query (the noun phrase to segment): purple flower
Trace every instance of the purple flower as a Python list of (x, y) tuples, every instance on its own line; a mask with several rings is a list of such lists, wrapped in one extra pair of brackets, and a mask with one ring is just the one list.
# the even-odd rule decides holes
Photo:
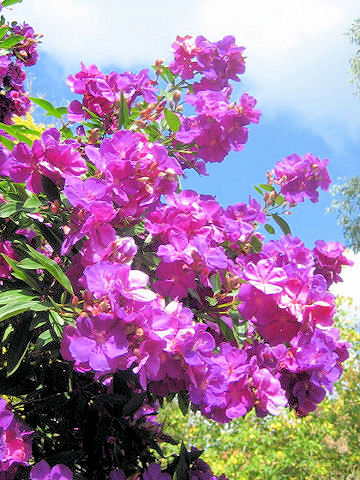
[(65, 177), (69, 175), (79, 176), (86, 173), (87, 169), (85, 160), (80, 155), (71, 145), (63, 144), (59, 144), (60, 136), (60, 132), (53, 128), (45, 131), (42, 135), (41, 140), (35, 140), (31, 149), (24, 143), (20, 142), (14, 148), (11, 155), (11, 164), (9, 168), (9, 175), (12, 180), (18, 183), (26, 182), (27, 188), (34, 193), (42, 193), (42, 175), (46, 176), (56, 183), (62, 185)]
[(161, 471), (161, 466), (160, 464), (152, 463), (143, 474), (142, 477), (143, 480), (171, 480), (171, 476), (167, 473)]
[(189, 288), (196, 288), (195, 272), (189, 268), (182, 261), (177, 261), (169, 263), (161, 261), (156, 271), (156, 275), (159, 280), (155, 281), (153, 285), (154, 290), (164, 296), (168, 296), (181, 299), (187, 296)]
[(264, 369), (256, 369), (252, 376), (253, 381), (253, 385), (256, 389), (256, 399), (255, 403), (257, 415), (262, 417), (269, 413), (273, 415), (278, 415), (280, 412), (279, 408), (284, 407), (288, 403), (284, 391), (281, 387), (280, 383), (267, 369), (263, 368)]
[(118, 321), (114, 320), (112, 315), (108, 314), (99, 314), (91, 318), (84, 316), (79, 317), (77, 321), (77, 329), (75, 337), (69, 337), (70, 342), (68, 348), (73, 360), (81, 364), (88, 364), (94, 371), (101, 372), (106, 372), (113, 371), (116, 367), (116, 360), (127, 353), (128, 349), (128, 343), (126, 335), (125, 328), (120, 325)]
[(45, 460), (41, 460), (41, 461), (34, 465), (31, 470), (30, 475), (30, 480), (73, 480), (73, 475), (70, 469), (64, 465), (60, 464), (56, 465), (51, 468)]
[(282, 268), (278, 268), (269, 260), (260, 260), (256, 265), (251, 262), (247, 264), (244, 274), (244, 278), (253, 286), (268, 295), (273, 294), (280, 293), (283, 289), (287, 276)]
[(315, 258), (315, 273), (320, 273), (326, 279), (328, 287), (334, 282), (342, 282), (340, 275), (343, 265), (351, 266), (355, 263), (342, 254), (345, 250), (345, 248), (340, 242), (326, 242), (322, 240), (315, 241), (315, 248), (312, 250)]
[(0, 399), (0, 472), (9, 472), (14, 473), (19, 465), (29, 465), (29, 461), (31, 457), (31, 436), (33, 432), (15, 418), (4, 399)]
[(214, 339), (211, 334), (205, 331), (206, 329), (205, 325), (199, 323), (196, 327), (194, 335), (183, 343), (182, 350), (185, 362), (189, 365), (195, 366), (199, 366), (204, 364), (204, 357), (209, 356), (212, 352), (215, 347), (215, 343)]

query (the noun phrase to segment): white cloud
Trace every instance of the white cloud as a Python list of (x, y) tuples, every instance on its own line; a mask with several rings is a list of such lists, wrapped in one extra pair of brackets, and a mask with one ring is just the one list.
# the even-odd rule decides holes
[(348, 84), (348, 62), (352, 50), (344, 33), (360, 11), (360, 0), (230, 0), (184, 0), (180, 3), (173, 0), (108, 0), (104, 3), (93, 0), (26, 0), (14, 9), (14, 18), (21, 17), (36, 27), (37, 31), (45, 34), (43, 49), (53, 55), (69, 71), (74, 71), (80, 59), (87, 63), (96, 63), (102, 67), (111, 64), (129, 68), (135, 65), (150, 64), (155, 58), (169, 56), (170, 45), (176, 34), (202, 34), (214, 41), (227, 34), (234, 34), (239, 42), (247, 47), (248, 62), (247, 77), (252, 93), (258, 98), (260, 107), (266, 116), (275, 116), (282, 112), (292, 115), (301, 128), (309, 128), (327, 141), (332, 147), (341, 149), (348, 139), (358, 140), (360, 132), (359, 102), (352, 96), (352, 86)]
[(354, 307), (360, 309), (360, 290), (359, 286), (360, 270), (360, 253), (355, 254), (351, 251), (346, 251), (346, 257), (352, 260), (355, 264), (351, 267), (344, 267), (341, 274), (343, 281), (332, 285), (330, 289), (333, 294), (337, 296), (350, 297), (353, 301)]

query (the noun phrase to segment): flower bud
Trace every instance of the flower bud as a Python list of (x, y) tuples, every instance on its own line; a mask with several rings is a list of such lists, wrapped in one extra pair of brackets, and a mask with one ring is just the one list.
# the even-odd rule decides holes
[(180, 100), (181, 98), (181, 92), (179, 90), (175, 90), (173, 94), (173, 100), (176, 105)]
[(76, 307), (77, 306), (79, 302), (79, 298), (75, 295), (73, 295), (71, 299), (71, 304), (75, 309)]

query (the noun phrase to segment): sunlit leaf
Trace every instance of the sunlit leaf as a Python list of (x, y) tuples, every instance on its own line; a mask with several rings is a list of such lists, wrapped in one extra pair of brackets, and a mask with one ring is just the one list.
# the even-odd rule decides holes
[(59, 265), (52, 260), (47, 257), (34, 249), (29, 245), (27, 246), (30, 256), (40, 264), (42, 268), (46, 270), (70, 293), (73, 294), (73, 289), (70, 280), (66, 276)]
[(290, 234), (291, 234), (291, 230), (288, 224), (283, 218), (276, 214), (272, 214), (272, 217), (281, 229), (285, 235)]
[(20, 42), (24, 40), (25, 37), (20, 35), (12, 35), (7, 38), (1, 41), (0, 42), (0, 49), (3, 49), (8, 50), (20, 43)]
[(2, 6), (4, 7), (8, 7), (15, 4), (20, 3), (22, 3), (23, 0), (3, 0), (2, 2)]
[(175, 132), (179, 131), (181, 124), (181, 122), (177, 114), (172, 111), (168, 109), (164, 109), (164, 115), (168, 125), (173, 132)]

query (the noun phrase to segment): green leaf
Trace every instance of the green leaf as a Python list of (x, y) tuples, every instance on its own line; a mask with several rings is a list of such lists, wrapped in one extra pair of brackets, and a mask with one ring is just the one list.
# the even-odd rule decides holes
[(7, 263), (11, 266), (12, 270), (11, 274), (16, 278), (21, 280), (26, 283), (29, 287), (38, 292), (42, 291), (41, 290), (38, 284), (34, 278), (30, 275), (23, 271), (21, 268), (17, 267), (17, 262), (9, 257), (5, 254), (0, 254), (3, 256)]
[(189, 396), (188, 392), (184, 390), (177, 394), (177, 399), (179, 408), (183, 415), (186, 416), (189, 410), (190, 403)]
[(1, 142), (8, 150), (12, 151), (13, 147), (14, 147), (15, 143), (11, 141), (11, 140), (6, 137), (2, 135), (0, 135), (0, 140)]
[(37, 211), (41, 203), (35, 195), (28, 198), (24, 203), (17, 201), (10, 201), (1, 207), (0, 208), (0, 218), (9, 218), (15, 213), (25, 210), (26, 211)]
[(57, 107), (56, 110), (61, 116), (67, 115), (68, 113), (68, 108), (66, 107)]
[(146, 222), (142, 221), (140, 222), (134, 226), (134, 232), (136, 236), (143, 234), (145, 231), (145, 223)]
[(63, 332), (63, 328), (64, 322), (62, 317), (55, 311), (50, 311), (48, 321), (49, 319), (49, 329), (52, 336), (53, 340), (57, 342), (61, 340)]
[(36, 269), (34, 270), (40, 269), (42, 268), (40, 264), (28, 258), (26, 258), (22, 260), (17, 264), (18, 267), (26, 270), (30, 269), (31, 270)]
[[(84, 106), (82, 106), (82, 109), (88, 113), (92, 119), (96, 120), (96, 124), (99, 124), (97, 123), (100, 119), (100, 117), (95, 113), (90, 110)], [(95, 125), (90, 125), (93, 126)]]
[(20, 42), (24, 40), (25, 37), (20, 35), (12, 35), (8, 37), (0, 42), (0, 49), (4, 49), (8, 50), (20, 43)]
[(0, 209), (0, 218), (8, 218), (15, 213), (22, 210), (23, 208), (23, 203), (21, 202), (10, 201), (3, 205)]
[(164, 109), (164, 115), (168, 125), (173, 132), (175, 132), (179, 131), (181, 124), (181, 122), (177, 114), (172, 111), (168, 109)]
[(164, 76), (165, 75), (172, 85), (174, 84), (175, 76), (172, 72), (169, 67), (165, 66), (162, 67), (163, 71)]
[(39, 199), (36, 195), (32, 195), (24, 202), (23, 207), (23, 208), (27, 209), (31, 209), (31, 210), (35, 209), (36, 210), (42, 205), (40, 200)]
[(1, 41), (3, 37), (4, 37), (8, 30), (8, 26), (6, 25), (0, 28), (0, 39)]
[(263, 192), (258, 186), (254, 185), (253, 188), (262, 196), (264, 196), (264, 193)]
[(269, 191), (274, 191), (275, 189), (274, 187), (268, 184), (260, 184), (258, 185), (262, 190)]
[(151, 243), (152, 241), (152, 235), (150, 234), (148, 234), (145, 239), (144, 241), (144, 245), (147, 245)]
[(32, 316), (30, 315), (24, 315), (22, 319), (21, 324), (16, 327), (12, 333), (10, 339), (10, 344), (7, 353), (7, 377), (9, 377), (16, 372), (26, 354), (31, 342), (32, 334), (30, 327)]
[(266, 231), (271, 234), (275, 234), (275, 230), (273, 226), (269, 224), (265, 224), (264, 226)]
[(71, 284), (69, 280), (64, 273), (59, 265), (44, 255), (38, 252), (30, 246), (27, 246), (30, 255), (34, 260), (38, 261), (42, 268), (46, 270), (71, 294), (73, 294), (73, 289)]
[(38, 302), (32, 301), (17, 303), (8, 304), (0, 307), (0, 322), (20, 314), (26, 311), (44, 311), (49, 310), (49, 306), (39, 301)]
[(233, 328), (233, 334), (236, 341), (240, 349), (241, 348), (243, 347), (244, 342), (248, 340), (247, 337), (248, 323), (246, 320), (242, 320), (242, 318), (238, 310), (232, 309), (229, 313), (232, 320)]
[(252, 247), (252, 249), (255, 253), (259, 253), (262, 249), (262, 243), (256, 235), (253, 235), (251, 239), (250, 243)]
[(64, 127), (60, 129), (61, 135), (66, 139), (74, 138), (73, 137), (74, 135), (72, 131), (69, 127)]
[(218, 304), (218, 300), (216, 298), (212, 297), (210, 297), (206, 296), (205, 298), (211, 307), (212, 306), (216, 306)]
[(3, 0), (2, 2), (2, 6), (4, 7), (8, 7), (15, 4), (20, 3), (22, 3), (23, 0)]
[(44, 347), (50, 343), (53, 342), (53, 338), (49, 329), (47, 329), (38, 336), (36, 343), (36, 347), (40, 348), (40, 349)]
[(279, 195), (277, 195), (275, 199), (275, 201), (276, 205), (280, 206), (284, 203), (285, 199), (283, 196)]
[[(39, 106), (47, 112), (47, 115), (56, 117), (56, 118), (60, 119), (63, 115), (61, 112), (48, 101), (44, 99), (40, 98), (33, 97), (29, 97), (31, 101)], [(58, 107), (61, 108), (65, 108), (63, 107)]]
[(12, 125), (7, 125), (5, 124), (0, 122), (0, 128), (13, 137), (18, 140), (25, 143), (30, 146), (33, 144), (32, 140), (27, 137), (17, 129), (16, 130), (16, 126)]
[(221, 331), (225, 338), (229, 341), (233, 341), (235, 338), (233, 331), (228, 325), (226, 322), (225, 322), (219, 317), (217, 321), (219, 325)]
[(17, 289), (13, 290), (10, 290), (2, 292), (0, 292), (0, 305), (4, 305), (12, 303), (17, 303), (26, 302), (30, 301), (36, 297), (37, 296), (33, 294), (33, 292), (22, 289)]
[(191, 297), (192, 297), (200, 303), (202, 303), (202, 301), (196, 289), (188, 288), (188, 291)]
[(215, 295), (221, 292), (221, 280), (219, 272), (218, 272), (210, 277), (210, 281), (212, 288), (213, 291)]
[(13, 130), (18, 131), (20, 131), (20, 133), (28, 134), (36, 136), (40, 136), (41, 134), (41, 132), (36, 130), (31, 129), (24, 125), (20, 125), (16, 124), (17, 125), (12, 125)]
[(121, 129), (124, 125), (125, 129), (128, 126), (129, 122), (129, 113), (127, 104), (123, 91), (121, 91), (121, 95), (119, 112), (118, 121), (118, 128)]
[(291, 230), (288, 224), (283, 218), (276, 214), (272, 214), (272, 217), (281, 229), (285, 235), (290, 234), (291, 234)]

